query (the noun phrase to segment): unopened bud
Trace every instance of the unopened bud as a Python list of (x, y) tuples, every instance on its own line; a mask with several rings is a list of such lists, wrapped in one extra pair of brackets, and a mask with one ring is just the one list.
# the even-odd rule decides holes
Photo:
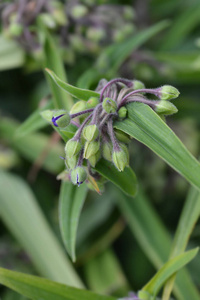
[(22, 34), (23, 30), (23, 26), (21, 24), (17, 23), (11, 23), (8, 30), (9, 30), (9, 33), (8, 34), (13, 37), (18, 37)]
[(88, 159), (92, 167), (95, 167), (96, 163), (98, 162), (101, 157), (101, 151), (99, 151), (101, 150), (97, 151), (97, 153), (89, 157)]
[(52, 121), (53, 125), (56, 127), (64, 128), (68, 126), (70, 122), (70, 117), (67, 111), (63, 110), (58, 110), (53, 112)]
[(97, 138), (99, 134), (99, 130), (97, 126), (94, 123), (93, 125), (89, 125), (84, 128), (83, 133), (84, 138), (88, 141), (92, 141), (96, 139)]
[(113, 147), (111, 142), (105, 142), (104, 144), (103, 142), (102, 149), (102, 155), (106, 160), (111, 161), (112, 161), (112, 157)]
[(87, 31), (86, 34), (88, 39), (93, 40), (91, 41), (97, 42), (101, 40), (105, 37), (105, 31), (101, 28), (90, 27)]
[(170, 115), (176, 113), (178, 110), (175, 105), (174, 105), (170, 102), (164, 100), (160, 100), (162, 101), (159, 101), (156, 105), (155, 111), (159, 114)]
[(71, 172), (71, 180), (73, 184), (78, 185), (82, 184), (86, 179), (87, 178), (87, 174), (84, 168), (79, 166), (80, 167), (77, 167), (73, 170)]
[(129, 160), (128, 156), (126, 151), (121, 148), (121, 150), (119, 151), (114, 151), (112, 156), (112, 160), (115, 165), (120, 172), (123, 171), (126, 166), (128, 166)]
[(122, 142), (128, 144), (130, 141), (130, 136), (124, 132), (120, 131), (122, 130), (115, 129), (114, 131), (117, 139)]
[(138, 80), (134, 80), (132, 81), (134, 90), (142, 89), (146, 88), (145, 87), (144, 83)]
[(92, 141), (90, 142), (86, 142), (85, 144), (83, 157), (87, 159), (96, 154), (100, 147), (100, 142), (98, 141)]
[(79, 142), (81, 141), (77, 141), (73, 139), (71, 139), (66, 143), (65, 150), (65, 151), (67, 158), (70, 158), (78, 154), (80, 151), (82, 147), (81, 143)]
[(125, 108), (124, 106), (120, 108), (118, 112), (118, 115), (120, 119), (122, 119), (126, 118), (127, 114), (127, 111), (126, 106)]
[(76, 18), (74, 19), (79, 19), (85, 16), (88, 12), (88, 10), (86, 6), (79, 4), (80, 5), (76, 5), (71, 9), (71, 13), (72, 17)]
[(92, 108), (96, 107), (99, 102), (99, 98), (95, 97), (91, 97), (87, 102), (87, 108), (90, 109), (88, 108)]
[(165, 85), (159, 88), (158, 89), (158, 97), (162, 100), (170, 100), (178, 97), (180, 93), (175, 87), (169, 85)]
[(70, 111), (70, 114), (73, 114), (78, 113), (87, 109), (87, 103), (85, 101), (81, 100), (77, 102), (76, 102), (72, 107)]
[(103, 101), (102, 105), (104, 110), (108, 113), (115, 113), (117, 109), (117, 103), (113, 100), (110, 98), (105, 98)]
[(78, 157), (79, 156), (75, 155), (70, 158), (66, 157), (65, 163), (67, 167), (69, 170), (73, 170), (76, 166), (77, 165)]

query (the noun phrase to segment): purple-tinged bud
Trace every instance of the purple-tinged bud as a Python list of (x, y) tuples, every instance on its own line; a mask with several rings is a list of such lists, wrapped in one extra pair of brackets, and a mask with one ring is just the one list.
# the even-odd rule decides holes
[(89, 159), (89, 158), (97, 153), (100, 147), (100, 142), (98, 141), (92, 141), (90, 142), (86, 142), (85, 144), (83, 157), (87, 159)]
[(94, 124), (93, 125), (89, 125), (84, 128), (83, 131), (83, 136), (86, 140), (90, 142), (91, 141), (95, 140), (98, 136), (99, 135), (99, 131), (98, 127)]
[(162, 100), (170, 100), (178, 97), (180, 93), (175, 87), (169, 85), (165, 85), (157, 89), (158, 93), (158, 97)]
[(94, 167), (95, 167), (96, 163), (98, 162), (101, 157), (101, 151), (100, 150), (95, 154), (93, 155), (88, 158), (89, 161), (91, 166)]
[(77, 102), (72, 106), (72, 107), (70, 111), (70, 114), (74, 114), (78, 113), (87, 109), (87, 103), (85, 101), (81, 100)]
[(164, 100), (160, 100), (162, 101), (157, 102), (155, 110), (158, 114), (169, 115), (176, 113), (178, 110), (175, 105), (170, 102)]
[(104, 158), (109, 161), (112, 161), (112, 157), (113, 147), (111, 142), (104, 142), (102, 146), (102, 154), (103, 158)]
[(124, 106), (120, 108), (118, 112), (118, 116), (121, 120), (122, 119), (126, 118), (127, 114), (127, 111), (126, 106), (125, 108)]
[(52, 118), (52, 122), (55, 127), (65, 128), (69, 125), (70, 121), (70, 117), (67, 111), (63, 110), (56, 110), (58, 111), (54, 111), (53, 114)]
[(99, 103), (99, 98), (95, 97), (91, 97), (86, 103), (87, 103), (87, 107), (88, 109), (96, 107)]
[(102, 105), (103, 109), (108, 113), (115, 113), (117, 109), (117, 103), (113, 100), (112, 99), (107, 97), (107, 98), (104, 99)]
[(125, 149), (122, 149), (122, 146), (119, 151), (114, 151), (112, 156), (112, 160), (117, 169), (121, 172), (121, 170), (122, 172), (127, 165), (128, 167), (129, 162), (129, 158), (127, 154), (127, 150), (126, 152)]
[(80, 184), (81, 184), (85, 181), (87, 177), (87, 173), (84, 168), (85, 167), (81, 167), (79, 166), (77, 167), (73, 170), (71, 172), (71, 180), (73, 184), (80, 186)]
[(82, 147), (82, 146), (79, 140), (70, 139), (66, 144), (65, 149), (66, 156), (67, 158), (71, 158), (79, 153)]

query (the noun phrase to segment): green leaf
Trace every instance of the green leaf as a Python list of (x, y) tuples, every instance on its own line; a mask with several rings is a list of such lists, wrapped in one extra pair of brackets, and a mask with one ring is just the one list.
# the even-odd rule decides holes
[(199, 248), (195, 248), (195, 249), (188, 251), (177, 256), (170, 260), (166, 263), (164, 265), (148, 283), (142, 288), (142, 292), (139, 292), (138, 296), (142, 299), (147, 299), (147, 298), (143, 298), (142, 295), (144, 291), (148, 294), (154, 297), (153, 298), (149, 297), (149, 299), (156, 299), (154, 298), (158, 293), (161, 288), (167, 279), (168, 279), (176, 272), (192, 260), (197, 254), (199, 250)]
[(135, 195), (137, 191), (137, 180), (136, 176), (134, 172), (130, 167), (126, 167), (123, 172), (119, 172), (113, 164), (103, 159), (101, 159), (97, 164), (94, 169), (103, 176), (110, 181), (120, 188), (123, 192), (131, 196), (135, 196)]
[(128, 111), (128, 118), (122, 122), (116, 122), (115, 127), (125, 132), (131, 136), (138, 140), (147, 146), (152, 150), (193, 185), (199, 189), (200, 189), (200, 166), (199, 162), (195, 159), (178, 138), (174, 133), (150, 107), (142, 103), (135, 103), (127, 105)]
[(77, 98), (81, 100), (86, 100), (86, 101), (91, 97), (99, 97), (99, 93), (96, 92), (91, 90), (83, 89), (75, 87), (65, 82), (58, 78), (54, 72), (46, 68), (46, 70), (47, 72), (56, 83), (57, 85), (68, 93)]
[(55, 108), (51, 100), (45, 106), (34, 111), (17, 129), (16, 132), (16, 136), (17, 138), (22, 137), (29, 134), (34, 132), (42, 128), (47, 126), (49, 124), (41, 117), (40, 113), (44, 110), (51, 109)]
[[(156, 212), (151, 205), (151, 201), (143, 194), (141, 186), (138, 192), (134, 199), (118, 193), (115, 197), (122, 213), (135, 237), (141, 247), (146, 255), (155, 267), (157, 269), (161, 268), (163, 264), (167, 261), (169, 255), (171, 244), (170, 237), (162, 221), (159, 216)], [(174, 288), (174, 292), (178, 300), (186, 300), (190, 299), (195, 300), (199, 300), (199, 293), (186, 270), (180, 270), (176, 280)]]
[(7, 39), (1, 35), (0, 36), (0, 71), (11, 69), (15, 68), (20, 67), (24, 64), (25, 60), (25, 54), (24, 52), (14, 40)]
[(61, 187), (59, 199), (59, 218), (60, 228), (62, 236), (63, 241), (66, 248), (73, 261), (76, 261), (75, 248), (77, 231), (80, 214), (86, 197), (88, 189), (86, 185), (87, 184), (83, 184), (79, 187), (75, 186), (70, 182), (64, 182), (63, 180)]
[(165, 50), (170, 50), (174, 48), (180, 44), (194, 28), (198, 25), (200, 21), (199, 17), (200, 11), (200, 5), (198, 2), (189, 7), (183, 11), (183, 13), (177, 17), (173, 24), (170, 28), (169, 32), (165, 35), (163, 40), (160, 44), (160, 49)]
[(15, 272), (0, 268), (0, 283), (14, 290), (31, 299), (38, 300), (98, 300), (115, 300), (115, 298), (108, 296), (99, 295), (95, 293), (85, 290), (75, 288), (61, 284), (45, 279), (34, 276), (28, 275), (21, 273)]
[(17, 176), (1, 171), (0, 174), (0, 196), (1, 218), (10, 231), (24, 248), (32, 260), (36, 268), (39, 272), (42, 275), (53, 280), (74, 286), (79, 287), (83, 286), (80, 280), (73, 269), (57, 239), (48, 224), (34, 196), (26, 183)]
[[(192, 187), (190, 190), (187, 198), (177, 227), (176, 232), (172, 246), (170, 257), (171, 258), (172, 258), (181, 253), (184, 251), (187, 245), (189, 238), (198, 219), (200, 214), (200, 195), (199, 191)], [(176, 274), (174, 274), (174, 275), (166, 284), (164, 290), (165, 297), (163, 297), (163, 300), (168, 298), (170, 294), (173, 287), (176, 276)]]

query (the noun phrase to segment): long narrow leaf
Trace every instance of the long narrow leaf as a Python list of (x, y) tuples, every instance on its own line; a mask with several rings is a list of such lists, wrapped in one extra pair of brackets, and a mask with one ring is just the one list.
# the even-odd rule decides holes
[(101, 159), (97, 164), (94, 169), (103, 176), (110, 181), (120, 188), (122, 191), (130, 196), (135, 196), (135, 195), (137, 191), (137, 180), (136, 176), (134, 172), (130, 167), (126, 167), (123, 172), (119, 172), (112, 163), (109, 162), (103, 159)]
[(61, 284), (45, 279), (34, 276), (27, 275), (22, 273), (15, 272), (0, 268), (0, 283), (14, 290), (31, 299), (38, 300), (98, 300), (115, 300), (115, 298), (108, 296), (99, 295), (95, 293), (85, 290), (75, 288)]
[(44, 276), (53, 280), (78, 287), (82, 287), (82, 283), (76, 274), (54, 234), (51, 230), (41, 210), (37, 204), (36, 199), (27, 185), (23, 180), (18, 177), (2, 171), (0, 173), (0, 205), (1, 209), (0, 214), (3, 221), (15, 237), (22, 245), (29, 255), (38, 271)]
[(76, 261), (75, 248), (77, 230), (80, 214), (87, 194), (88, 188), (84, 183), (79, 187), (74, 186), (71, 182), (64, 182), (63, 180), (61, 187), (60, 195), (59, 200), (59, 220), (62, 237), (66, 248), (73, 261)]
[(193, 185), (199, 189), (200, 189), (200, 163), (195, 159), (178, 138), (175, 134), (161, 119), (150, 107), (142, 103), (134, 103), (127, 106), (128, 110), (128, 118), (122, 122), (118, 122), (115, 124), (116, 128), (120, 129), (141, 142), (147, 146), (152, 150), (178, 172), (187, 180)]

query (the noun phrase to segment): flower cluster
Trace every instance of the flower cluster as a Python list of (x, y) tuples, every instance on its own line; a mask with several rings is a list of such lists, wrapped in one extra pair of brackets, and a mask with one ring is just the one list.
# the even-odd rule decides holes
[[(148, 105), (160, 115), (165, 115), (175, 113), (177, 109), (169, 100), (176, 98), (179, 94), (177, 89), (168, 85), (153, 89), (146, 89), (143, 83), (137, 80), (130, 80), (121, 78), (117, 78), (107, 82), (104, 78), (100, 81), (96, 90), (100, 97), (91, 97), (87, 102), (82, 100), (76, 102), (69, 113), (63, 110), (52, 111), (51, 121), (54, 126), (63, 129), (67, 127), (70, 123), (75, 125), (77, 129), (73, 137), (67, 141), (65, 148), (65, 160), (67, 169), (70, 175), (71, 181), (75, 184), (80, 185), (90, 176), (99, 179), (98, 175), (94, 170), (95, 166), (100, 159), (103, 158), (113, 163), (120, 173), (129, 163), (129, 155), (127, 145), (130, 139), (128, 135), (120, 131), (115, 129), (113, 125), (115, 120), (123, 121), (127, 116), (127, 104), (134, 102), (141, 102)], [(146, 94), (152, 94), (157, 97), (157, 100), (151, 100), (147, 98)]]

